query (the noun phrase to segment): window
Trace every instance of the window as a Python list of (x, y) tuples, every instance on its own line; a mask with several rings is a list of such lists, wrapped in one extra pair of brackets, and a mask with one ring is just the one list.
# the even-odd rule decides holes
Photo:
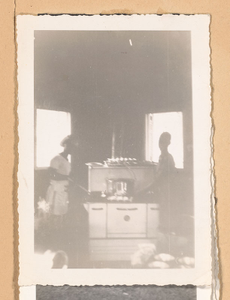
[(184, 160), (183, 137), (183, 116), (182, 112), (168, 112), (166, 113), (161, 113), (147, 114), (146, 117), (146, 160), (149, 161), (158, 162), (160, 154), (159, 144), (159, 140), (160, 136), (163, 132), (169, 132), (171, 135), (171, 143), (168, 148), (168, 150), (172, 155), (174, 159), (176, 168), (184, 168)]
[(51, 159), (56, 155), (64, 149), (60, 145), (60, 143), (64, 137), (71, 134), (71, 117), (70, 113), (61, 111), (46, 110), (42, 109), (37, 109), (36, 114), (36, 146), (35, 150), (36, 158), (36, 167), (40, 168), (49, 167)]

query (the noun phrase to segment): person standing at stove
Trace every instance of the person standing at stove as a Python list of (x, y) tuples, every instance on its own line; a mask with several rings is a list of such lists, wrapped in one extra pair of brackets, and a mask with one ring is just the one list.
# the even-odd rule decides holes
[(174, 159), (172, 155), (168, 152), (168, 148), (171, 142), (171, 135), (167, 132), (163, 132), (159, 139), (159, 146), (161, 153), (159, 159), (156, 177), (156, 182), (157, 184), (160, 203), (160, 223), (159, 230), (169, 234), (173, 229), (173, 218), (172, 213), (173, 209), (173, 197), (175, 196), (174, 191), (174, 182), (176, 171)]
[(68, 211), (69, 198), (68, 191), (70, 180), (71, 165), (67, 157), (72, 154), (76, 148), (77, 145), (72, 136), (73, 135), (69, 135), (61, 141), (61, 146), (63, 147), (63, 151), (57, 155), (51, 160), (49, 169), (50, 173), (50, 184), (47, 191), (46, 197), (46, 201), (49, 205), (49, 212), (52, 220), (55, 226), (62, 227), (63, 223), (63, 219)]

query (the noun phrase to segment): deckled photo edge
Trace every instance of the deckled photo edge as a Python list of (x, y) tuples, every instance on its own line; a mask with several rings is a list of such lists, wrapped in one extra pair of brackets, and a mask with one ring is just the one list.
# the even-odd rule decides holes
[[(59, 17), (59, 24), (53, 19), (57, 17), (34, 17), (27, 16), (28, 21), (30, 18), (35, 24), (31, 27), (24, 23), (24, 16), (18, 16), (18, 38), (19, 52), (18, 56), (19, 74), (19, 132), (20, 137), (19, 148), (19, 208), (20, 224), (19, 228), (20, 238), (20, 259), (21, 267), (20, 284), (46, 283), (45, 282), (57, 284), (64, 283), (60, 277), (66, 278), (67, 275), (70, 284), (88, 284), (86, 277), (88, 273), (92, 274), (92, 278), (89, 283), (90, 284), (105, 282), (105, 284), (113, 282), (130, 284), (135, 283), (141, 283), (140, 274), (144, 276), (143, 282), (149, 283), (166, 284), (163, 281), (157, 282), (159, 275), (169, 273), (169, 279), (166, 283), (173, 283), (175, 275), (182, 278), (185, 273), (189, 281), (179, 280), (177, 284), (193, 283), (195, 282), (199, 284), (199, 280), (193, 272), (197, 268), (190, 270), (139, 270), (125, 270), (126, 274), (124, 278), (119, 279), (120, 271), (111, 269), (107, 270), (92, 269), (88, 270), (76, 269), (74, 270), (70, 269), (62, 271), (63, 275), (59, 276), (60, 272), (53, 270), (49, 272), (48, 279), (44, 279), (42, 270), (38, 272), (33, 271), (33, 241), (34, 205), (33, 201), (34, 177), (33, 173), (34, 157), (34, 118), (33, 113), (34, 109), (33, 92), (34, 87), (33, 74), (33, 49), (31, 41), (28, 44), (28, 39), (32, 39), (34, 30), (62, 30), (60, 20), (63, 18), (70, 22), (67, 27), (63, 26), (66, 31), (69, 25), (70, 30), (75, 30), (70, 25), (72, 17)], [(206, 256), (205, 267), (200, 269), (201, 284), (210, 283), (211, 273), (211, 268), (209, 275), (205, 274), (208, 270), (211, 263), (211, 257)], [(209, 216), (202, 214), (202, 209), (195, 212), (195, 218), (200, 219), (204, 218), (207, 223), (206, 232), (211, 224), (211, 220), (208, 220)], [(203, 78), (208, 85), (210, 82), (210, 67), (208, 62), (205, 72), (207, 72)], [(210, 104), (207, 99), (208, 94), (206, 90), (203, 95), (207, 98), (205, 115), (209, 119), (210, 108)], [(86, 21), (83, 24), (84, 30), (96, 30), (88, 25), (88, 21), (86, 17), (80, 17)], [(74, 274), (83, 276), (78, 283), (68, 277)], [(143, 28), (138, 24), (134, 30), (150, 30), (148, 22)], [(114, 31), (125, 30), (124, 24), (120, 23), (117, 30), (114, 24), (111, 25)], [(158, 30), (169, 30), (168, 25), (158, 24), (156, 26)], [(196, 253), (200, 251), (198, 247), (203, 238), (201, 236), (195, 243)], [(204, 53), (203, 58), (208, 61), (209, 55), (208, 42), (205, 46), (208, 53)], [(206, 41), (209, 39), (208, 28), (207, 24), (203, 27), (206, 34)], [(102, 21), (99, 30), (110, 30)], [(211, 155), (211, 150), (205, 149), (202, 154), (204, 158), (206, 154)], [(198, 253), (195, 261), (202, 262), (203, 257)], [(209, 16), (193, 16), (203, 21), (202, 17), (207, 20)], [(106, 277), (108, 273), (112, 274), (113, 279), (108, 281)], [(207, 242), (204, 250), (210, 251), (211, 247)], [(25, 196), (28, 191), (31, 197), (31, 203)], [(206, 209), (211, 204), (205, 201), (203, 208)], [(127, 26), (129, 30), (136, 25), (135, 22)], [(207, 197), (211, 187), (208, 185), (206, 191)], [(154, 273), (157, 274), (153, 283), (151, 278)], [(126, 277), (133, 273), (133, 281)], [(30, 56), (21, 53), (29, 50)], [(211, 126), (210, 119), (206, 120), (206, 124)], [(171, 30), (175, 30), (172, 19)], [(139, 20), (144, 21), (144, 17), (140, 16)], [(25, 89), (25, 80), (29, 89)], [(29, 153), (29, 157), (25, 158), (25, 153)], [(50, 20), (45, 24), (43, 20)], [(76, 30), (83, 30), (79, 26)], [(193, 84), (197, 79), (193, 77)], [(97, 21), (103, 18), (98, 16)], [(195, 198), (195, 203), (197, 206), (198, 202)], [(197, 110), (197, 105), (192, 108)], [(171, 16), (175, 20), (177, 16)], [(207, 129), (209, 135), (211, 129)], [(205, 140), (210, 136), (204, 136)], [(211, 236), (208, 240), (211, 244)], [(71, 25), (76, 26), (73, 21)], [(40, 25), (40, 18), (43, 19)], [(132, 16), (136, 18), (138, 20), (138, 16)], [(27, 30), (28, 35), (24, 34)], [(107, 16), (105, 22), (109, 19)], [(145, 17), (151, 18), (150, 15)], [(196, 126), (195, 130), (199, 131)], [(165, 15), (163, 19), (167, 19)], [(123, 16), (123, 20), (127, 19)], [(193, 76), (197, 76), (196, 72)], [(195, 104), (200, 106), (200, 103)]]

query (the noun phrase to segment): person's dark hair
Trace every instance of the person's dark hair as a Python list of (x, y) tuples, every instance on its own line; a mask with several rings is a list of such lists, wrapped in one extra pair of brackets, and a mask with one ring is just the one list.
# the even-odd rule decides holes
[(73, 139), (72, 136), (73, 135), (69, 135), (63, 139), (60, 144), (63, 148), (64, 147), (68, 144), (71, 144)]
[(63, 148), (64, 147), (67, 145), (77, 146), (78, 145), (78, 141), (77, 138), (72, 135), (69, 135), (63, 139), (60, 144)]
[(163, 132), (160, 137), (159, 139), (159, 143), (167, 145), (170, 145), (171, 141), (171, 134), (167, 132)]

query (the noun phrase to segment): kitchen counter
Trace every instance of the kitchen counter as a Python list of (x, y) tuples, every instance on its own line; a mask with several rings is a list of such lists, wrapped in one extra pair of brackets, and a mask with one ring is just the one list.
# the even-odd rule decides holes
[(101, 196), (101, 193), (93, 192), (95, 193), (92, 193), (85, 199), (87, 203), (95, 203), (99, 202), (102, 203), (147, 203), (154, 203), (158, 204), (158, 197), (153, 193), (143, 193), (140, 195), (133, 196), (131, 201), (127, 200), (109, 200), (108, 201), (107, 196)]

